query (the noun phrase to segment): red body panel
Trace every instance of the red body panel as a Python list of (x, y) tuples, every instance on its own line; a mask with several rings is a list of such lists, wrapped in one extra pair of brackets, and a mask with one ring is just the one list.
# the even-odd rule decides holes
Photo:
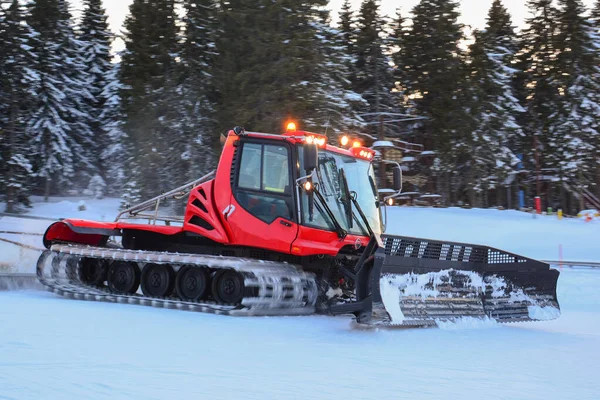
[(245, 210), (233, 199), (232, 204), (236, 207), (234, 212), (228, 217), (228, 224), (233, 228), (235, 243), (239, 245), (261, 248), (283, 253), (290, 254), (292, 242), (296, 239), (298, 228), (298, 224), (280, 217), (269, 224), (253, 216)]
[(222, 222), (222, 217), (214, 203), (214, 198), (215, 194), (213, 190), (214, 184), (214, 180), (210, 180), (191, 190), (185, 213), (183, 229), (190, 232), (194, 232), (217, 242), (226, 244), (231, 242), (231, 233)]
[(231, 187), (232, 164), (235, 151), (234, 143), (239, 141), (239, 137), (231, 132), (230, 132), (224, 145), (219, 162), (214, 181), (215, 190), (213, 195), (214, 207), (224, 229), (227, 233), (229, 239), (228, 243), (235, 244), (234, 235), (232, 228), (227, 222), (227, 216), (231, 211), (230, 203), (233, 197)]
[[(111, 232), (112, 228), (110, 225), (107, 225), (93, 221), (77, 220), (72, 220), (79, 225), (75, 225), (71, 224), (71, 220), (63, 220), (64, 221), (55, 222), (48, 227), (44, 235), (43, 240), (44, 246), (49, 249), (52, 241), (58, 240), (68, 242), (92, 245), (99, 245), (108, 235), (104, 233)], [(97, 231), (100, 233), (81, 233), (74, 230), (81, 226), (86, 227), (84, 222), (90, 222), (90, 232)]]
[(357, 246), (366, 246), (369, 240), (369, 237), (351, 235), (347, 235), (344, 239), (340, 239), (336, 232), (325, 231), (304, 226), (300, 226), (297, 238), (292, 245), (291, 253), (297, 255), (305, 256), (322, 254), (334, 256), (338, 253), (341, 248), (348, 245)]
[(130, 223), (126, 222), (101, 222), (89, 220), (77, 219), (66, 219), (51, 224), (46, 231), (43, 238), (44, 245), (49, 248), (51, 241), (61, 241), (92, 245), (98, 245), (109, 236), (120, 235), (122, 229), (141, 230), (155, 232), (166, 235), (171, 235), (179, 233), (183, 231), (182, 227)]
[(107, 235), (120, 234), (117, 230), (126, 229), (150, 231), (166, 235), (171, 235), (179, 233), (183, 230), (182, 227), (161, 225), (151, 225), (142, 223), (120, 222), (103, 222), (80, 219), (65, 219), (60, 222), (68, 224), (73, 231), (80, 233), (86, 233), (86, 231), (91, 231), (88, 233), (95, 233), (92, 231), (96, 230), (100, 233)]
[(116, 229), (116, 222), (103, 222), (90, 220), (80, 219), (76, 219), (68, 218), (61, 221), (75, 228), (78, 227), (84, 228), (108, 230), (112, 230)]

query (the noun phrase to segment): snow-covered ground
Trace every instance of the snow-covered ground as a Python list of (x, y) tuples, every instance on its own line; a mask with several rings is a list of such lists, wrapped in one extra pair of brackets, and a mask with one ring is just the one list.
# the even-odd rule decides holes
[[(480, 399), (597, 399), (600, 388), (598, 369), (600, 360), (600, 269), (564, 267), (558, 282), (558, 296), (563, 314), (554, 321), (501, 325), (488, 321), (464, 321), (430, 329), (363, 330), (355, 327), (347, 317), (266, 317), (236, 318), (138, 306), (67, 300), (49, 293), (33, 291), (0, 292), (0, 399), (110, 399), (153, 399), (176, 398), (244, 399), (284, 398), (295, 399)], [(531, 215), (514, 211), (413, 208), (389, 208), (388, 233), (479, 243), (542, 259), (558, 259), (558, 244), (562, 245), (564, 259), (600, 261), (600, 223)], [(86, 201), (88, 213), (77, 211), (78, 200), (65, 199), (53, 205), (36, 204), (30, 215), (53, 217), (78, 217), (110, 220), (115, 217), (118, 200)], [(0, 229), (4, 231), (43, 232), (50, 221), (1, 218)], [(0, 234), (2, 238), (29, 240), (41, 247), (41, 237)], [(7, 253), (7, 243), (0, 242), (0, 263)], [(33, 264), (23, 269), (33, 273)]]
[[(44, 202), (42, 197), (32, 196), (33, 203), (32, 208), (26, 213), (29, 215), (50, 218), (72, 218), (93, 219), (101, 221), (112, 221), (117, 216), (121, 200), (117, 198), (110, 198), (98, 199), (86, 197), (51, 197), (48, 202)], [(82, 210), (79, 209), (82, 204), (84, 206)]]
[(389, 207), (387, 232), (392, 234), (442, 240), (473, 243), (486, 245), (533, 258), (545, 260), (559, 260), (561, 251), (563, 260), (600, 262), (600, 217), (588, 222), (581, 218), (564, 218), (559, 220), (556, 215), (536, 215), (514, 210), (445, 208)]
[(564, 269), (558, 283), (563, 315), (557, 320), (547, 322), (500, 325), (488, 322), (448, 324), (439, 329), (417, 329), (366, 331), (354, 329), (346, 317), (274, 317), (236, 318), (127, 305), (66, 300), (45, 292), (0, 292), (0, 397), (12, 399), (154, 399), (177, 398), (238, 399), (288, 398), (293, 399), (541, 399), (597, 399), (600, 388), (598, 373), (600, 350), (600, 272), (588, 269)]
[[(9, 216), (0, 216), (0, 239), (4, 239), (34, 247), (42, 248), (42, 235), (52, 220), (62, 218), (79, 218), (106, 221), (114, 220), (118, 212), (120, 200), (116, 198), (97, 199), (82, 197), (58, 197), (50, 198), (48, 202), (44, 202), (42, 197), (32, 196), (33, 206), (23, 217), (37, 217), (35, 218), (17, 218)], [(35, 262), (39, 255), (39, 251), (17, 246), (0, 240), (0, 273), (35, 273)], [(22, 232), (26, 234), (5, 233), (7, 232)], [(0, 203), (0, 210), (4, 210), (4, 204)], [(85, 206), (83, 210), (79, 209), (81, 204)], [(38, 235), (30, 235), (34, 232)]]

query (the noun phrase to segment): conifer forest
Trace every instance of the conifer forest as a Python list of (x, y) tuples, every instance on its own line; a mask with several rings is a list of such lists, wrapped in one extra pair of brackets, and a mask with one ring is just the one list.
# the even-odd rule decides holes
[[(122, 197), (125, 204), (151, 197), (209, 173), (217, 165), (221, 148), (220, 135), (238, 125), (255, 132), (282, 133), (288, 120), (298, 121), (299, 129), (326, 134), (334, 145), (343, 132), (369, 145), (388, 144), (380, 153), (398, 160), (404, 168), (404, 192), (438, 194), (442, 205), (515, 208), (532, 206), (534, 197), (540, 195), (544, 207), (562, 208), (567, 214), (592, 205), (600, 195), (600, 0), (589, 7), (580, 0), (526, 0), (529, 13), (523, 29), (517, 29), (502, 0), (495, 0), (488, 12), (484, 30), (469, 30), (459, 22), (458, 0), (422, 0), (408, 12), (383, 16), (378, 0), (363, 0), (357, 8), (347, 0), (334, 17), (326, 0), (133, 0), (120, 34), (125, 49), (113, 52), (114, 35), (109, 28), (102, 0), (85, 0), (77, 19), (68, 0), (0, 0), (0, 198), (9, 213), (26, 210), (33, 196), (60, 196), (89, 192), (96, 196)], [(378, 169), (379, 189), (390, 186), (391, 176)]]

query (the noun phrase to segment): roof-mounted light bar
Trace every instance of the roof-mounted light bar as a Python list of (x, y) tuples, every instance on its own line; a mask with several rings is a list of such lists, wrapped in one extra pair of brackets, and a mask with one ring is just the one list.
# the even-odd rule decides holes
[(360, 158), (371, 161), (374, 157), (376, 152), (371, 149), (364, 147), (360, 146), (358, 147), (354, 147), (351, 149), (352, 153), (355, 157)]

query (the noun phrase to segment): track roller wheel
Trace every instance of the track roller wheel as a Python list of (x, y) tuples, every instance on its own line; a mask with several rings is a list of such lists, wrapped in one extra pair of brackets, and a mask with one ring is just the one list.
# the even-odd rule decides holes
[(205, 268), (193, 267), (188, 265), (183, 267), (178, 271), (175, 282), (176, 292), (181, 299), (185, 301), (197, 301), (204, 296), (207, 287), (208, 277)]
[[(98, 286), (102, 285), (105, 280), (106, 282), (107, 276), (108, 268), (106, 260), (99, 259), (95, 258), (82, 258), (79, 270), (79, 279), (82, 283), (91, 285)], [(69, 260), (72, 262), (76, 260)]]
[(141, 288), (144, 295), (151, 297), (169, 297), (173, 291), (175, 280), (175, 274), (171, 265), (165, 264), (156, 264), (150, 263), (145, 265), (141, 273)]
[(114, 261), (108, 270), (107, 279), (109, 289), (114, 292), (125, 294), (132, 294), (137, 291), (140, 281), (140, 271), (136, 263), (132, 262), (118, 261)]
[(237, 271), (225, 269), (226, 270), (219, 270), (214, 276), (212, 284), (212, 292), (215, 299), (218, 303), (233, 304), (240, 304), (243, 298), (244, 288), (243, 278)]

